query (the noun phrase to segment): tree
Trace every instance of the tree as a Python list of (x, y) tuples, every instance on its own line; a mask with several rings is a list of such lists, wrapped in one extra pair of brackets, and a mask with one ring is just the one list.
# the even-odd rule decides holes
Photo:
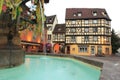
[[(39, 34), (42, 38), (42, 34), (44, 33), (42, 33), (44, 25), (45, 18), (44, 14), (44, 10), (43, 3), (44, 5), (44, 0), (32, 0), (33, 2), (32, 1), (33, 6), (36, 6), (36, 9), (34, 10), (29, 10), (31, 9), (27, 6), (26, 5), (27, 2), (31, 0), (0, 0), (0, 22), (1, 20), (0, 25), (1, 23), (0, 28), (1, 26), (4, 27), (9, 27), (8, 34), (11, 30), (13, 34), (14, 37), (18, 32), (19, 31), (21, 31), (27, 28), (29, 26), (26, 24), (31, 24), (32, 26), (32, 28), (34, 24), (34, 29), (33, 29), (34, 35), (35, 36)], [(48, 1), (49, 3), (49, 0), (45, 0)]]
[(120, 38), (115, 32), (113, 28), (112, 30), (111, 38), (112, 50), (113, 55), (114, 54), (118, 52), (119, 51), (117, 51), (120, 46)]

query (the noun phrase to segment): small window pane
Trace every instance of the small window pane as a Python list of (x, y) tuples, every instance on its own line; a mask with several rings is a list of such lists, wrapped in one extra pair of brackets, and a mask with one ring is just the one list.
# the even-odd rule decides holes
[(78, 16), (81, 16), (83, 14), (79, 13), (78, 12)]
[(84, 28), (85, 33), (86, 32), (89, 32), (89, 28)]
[(90, 22), (87, 20), (85, 20), (85, 24), (88, 24)]
[(97, 16), (97, 12), (93, 12), (93, 16)]
[(95, 33), (98, 32), (98, 28), (93, 28), (93, 32)]
[(84, 36), (85, 43), (86, 42), (90, 41), (89, 40), (89, 36)]
[(93, 23), (96, 24), (98, 23), (97, 20), (93, 20)]
[(98, 41), (98, 37), (97, 36), (93, 36), (93, 41), (96, 41), (94, 42)]
[(74, 33), (75, 32), (75, 28), (71, 28), (71, 32)]
[(77, 46), (79, 47), (79, 52), (85, 53), (88, 52), (88, 46), (84, 45)]
[(72, 24), (75, 24), (75, 21), (72, 21)]

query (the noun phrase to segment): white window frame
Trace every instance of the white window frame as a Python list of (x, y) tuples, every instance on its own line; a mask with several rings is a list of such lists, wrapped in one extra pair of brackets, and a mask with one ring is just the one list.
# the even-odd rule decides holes
[(89, 24), (89, 20), (85, 20), (85, 22), (84, 20), (85, 24)]
[(84, 45), (82, 46), (78, 46), (79, 50), (78, 52), (80, 52), (84, 53), (88, 52), (88, 46)]
[(97, 24), (98, 22), (98, 20), (93, 20), (93, 24)]
[(89, 32), (89, 28), (84, 28), (84, 32)]
[(93, 12), (93, 16), (97, 16), (97, 12)]
[(93, 41), (97, 42), (98, 40), (98, 36), (93, 36)]
[(72, 21), (72, 24), (75, 24), (76, 22), (77, 21)]
[(82, 13), (80, 12), (79, 11), (78, 16), (82, 16)]

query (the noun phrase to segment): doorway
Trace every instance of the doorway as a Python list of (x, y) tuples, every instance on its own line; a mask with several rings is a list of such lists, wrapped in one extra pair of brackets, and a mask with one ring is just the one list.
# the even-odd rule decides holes
[(91, 55), (95, 55), (95, 46), (91, 46)]
[(109, 52), (109, 48), (106, 48), (106, 53), (108, 56)]
[(67, 46), (67, 54), (70, 54), (70, 46)]

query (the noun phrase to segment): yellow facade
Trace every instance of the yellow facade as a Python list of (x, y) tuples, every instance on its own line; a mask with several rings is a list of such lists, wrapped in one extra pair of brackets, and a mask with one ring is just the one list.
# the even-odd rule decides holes
[[(111, 55), (112, 51), (111, 45), (85, 45), (88, 46), (87, 49), (88, 50), (84, 52), (80, 52), (80, 50), (79, 45), (73, 45), (75, 44), (71, 45), (67, 45), (70, 47), (70, 53), (68, 54), (76, 55), (80, 55), (89, 56), (93, 56), (98, 54), (107, 55)], [(101, 51), (99, 51), (98, 46), (101, 46)], [(92, 49), (93, 46), (94, 49)], [(67, 51), (67, 46), (66, 49)], [(67, 52), (66, 51), (66, 53), (67, 53)]]

